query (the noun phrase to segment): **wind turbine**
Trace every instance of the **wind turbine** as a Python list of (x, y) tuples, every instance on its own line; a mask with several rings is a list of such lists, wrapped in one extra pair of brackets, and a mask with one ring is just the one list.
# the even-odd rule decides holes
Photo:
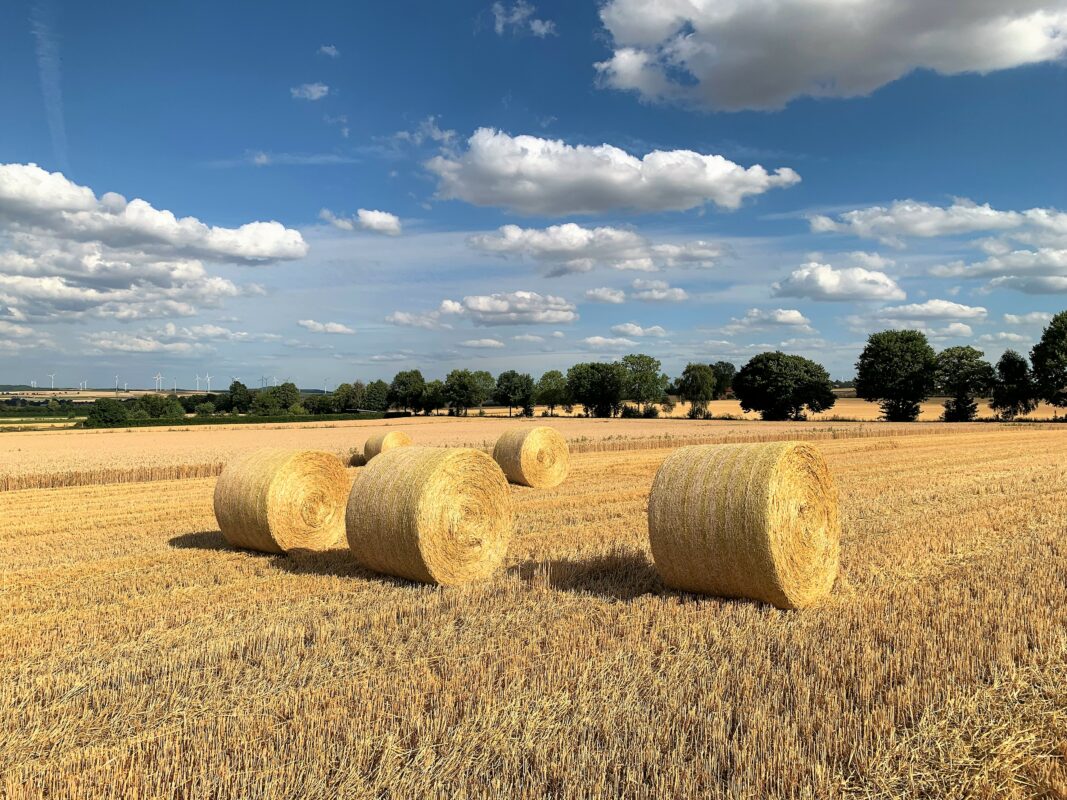
[(173, 390), (175, 394), (177, 391), (176, 379), (177, 378), (173, 379)]
[(212, 377), (209, 373), (205, 373), (205, 378), (207, 386), (207, 392), (210, 393), (211, 391), (210, 384)]
[(31, 380), (30, 382), (31, 388), (36, 389), (37, 387), (37, 381), (35, 380)]
[(124, 382), (123, 385), (123, 392), (128, 392), (128, 382)]
[(195, 376), (196, 384), (196, 389), (198, 393), (200, 390), (200, 384), (201, 378), (198, 374)]
[(275, 388), (276, 388), (278, 384), (278, 380), (276, 375), (272, 376), (273, 384)]
[(115, 378), (115, 390), (117, 394), (119, 390), (119, 377), (116, 373)]
[(49, 376), (51, 380), (51, 389), (54, 390), (54, 383), (55, 373), (50, 373)]
[(324, 395), (328, 394), (328, 389), (327, 391), (328, 383), (328, 379), (324, 379), (324, 388), (323, 393)]
[(157, 392), (161, 392), (161, 389), (163, 377), (157, 370), (157, 374), (154, 378), (156, 384), (155, 388)]

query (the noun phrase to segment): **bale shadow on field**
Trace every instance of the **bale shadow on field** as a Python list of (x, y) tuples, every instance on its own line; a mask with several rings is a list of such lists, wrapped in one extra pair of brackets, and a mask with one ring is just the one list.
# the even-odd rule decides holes
[(169, 547), (180, 549), (229, 550), (236, 550), (225, 540), (220, 531), (216, 530), (188, 533), (173, 537), (168, 541)]
[(319, 575), (349, 578), (358, 578), (391, 586), (413, 586), (418, 584), (411, 581), (375, 572), (364, 567), (357, 563), (348, 548), (323, 551), (295, 550), (283, 555), (275, 555), (273, 563), (281, 571), (299, 575)]
[(662, 592), (663, 587), (661, 581), (653, 566), (643, 553), (619, 552), (582, 560), (567, 558), (525, 562), (512, 569), (526, 582), (545, 581), (553, 588), (580, 594), (589, 594), (608, 599), (631, 600), (643, 595)]

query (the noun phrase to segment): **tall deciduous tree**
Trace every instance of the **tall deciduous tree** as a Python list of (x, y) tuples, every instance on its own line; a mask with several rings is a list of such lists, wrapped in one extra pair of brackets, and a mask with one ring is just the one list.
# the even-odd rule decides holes
[(250, 410), (252, 403), (252, 396), (247, 386), (240, 381), (234, 380), (229, 387), (230, 404), (233, 411), (239, 413), (246, 413)]
[(364, 404), (366, 408), (372, 411), (386, 411), (389, 404), (388, 395), (390, 386), (380, 379), (371, 382), (367, 385), (364, 396)]
[(1055, 315), (1043, 332), (1040, 340), (1031, 350), (1032, 371), (1040, 398), (1057, 407), (1067, 407), (1067, 310)]
[(976, 398), (988, 393), (992, 388), (994, 377), (993, 367), (983, 358), (983, 352), (969, 346), (949, 347), (937, 355), (935, 373), (937, 387), (950, 397), (944, 404), (943, 420), (956, 422), (973, 421), (977, 415), (977, 405)]
[(720, 399), (725, 398), (727, 394), (732, 388), (732, 383), (737, 371), (736, 367), (733, 363), (726, 361), (718, 361), (710, 365), (715, 377), (714, 399)]
[(509, 417), (513, 408), (518, 407), (525, 411), (533, 406), (534, 383), (530, 375), (512, 370), (508, 370), (499, 374), (493, 396), (494, 401), (509, 408)]
[(775, 351), (757, 354), (738, 372), (733, 381), (733, 390), (744, 411), (757, 411), (764, 420), (803, 420), (806, 410), (816, 413), (832, 408), (836, 401), (828, 373), (822, 365), (803, 357)]
[(472, 372), (466, 369), (458, 369), (452, 371), (447, 375), (444, 386), (444, 394), (448, 404), (452, 409), (454, 414), (465, 416), (470, 408), (477, 407), (484, 399), (481, 393), (482, 388)]
[(567, 404), (567, 388), (565, 376), (559, 370), (549, 370), (542, 375), (535, 388), (535, 397), (537, 402), (546, 406), (550, 415), (554, 415), (556, 408)]
[(997, 363), (995, 381), (993, 386), (991, 407), (1004, 419), (1011, 420), (1017, 416), (1029, 414), (1038, 406), (1037, 391), (1029, 365), (1023, 356), (1012, 350), (1006, 350)]
[(856, 364), (857, 374), (855, 384), (857, 396), (863, 399), (879, 402), (885, 418), (890, 421), (914, 421), (919, 415), (921, 402), (927, 399), (934, 389), (936, 355), (923, 332), (908, 330), (888, 330), (871, 335)]
[(678, 396), (683, 400), (691, 404), (690, 416), (702, 418), (707, 416), (707, 403), (715, 397), (716, 381), (715, 373), (709, 365), (697, 363), (688, 363), (676, 384)]
[(573, 365), (567, 372), (567, 392), (572, 401), (582, 405), (588, 415), (600, 417), (614, 417), (621, 408), (625, 375), (622, 367), (618, 363), (585, 362)]
[(625, 372), (624, 397), (639, 405), (642, 409), (646, 409), (663, 398), (668, 382), (668, 377), (660, 372), (660, 361), (651, 356), (643, 354), (632, 354), (621, 358), (621, 365)]
[(389, 404), (405, 410), (410, 410), (414, 411), (418, 409), (425, 387), (425, 381), (419, 369), (400, 371), (394, 378), (389, 387), (388, 396)]

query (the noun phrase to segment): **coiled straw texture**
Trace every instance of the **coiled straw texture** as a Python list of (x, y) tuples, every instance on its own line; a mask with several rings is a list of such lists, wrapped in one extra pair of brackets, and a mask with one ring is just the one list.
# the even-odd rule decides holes
[(544, 426), (508, 430), (500, 436), (494, 448), (493, 456), (510, 482), (536, 488), (552, 488), (562, 483), (569, 472), (569, 452), (567, 443), (555, 429)]
[(214, 510), (222, 535), (231, 545), (267, 552), (286, 552), (297, 549), (328, 550), (340, 542), (344, 532), (344, 513), (348, 482), (346, 472), (336, 455), (324, 452), (275, 449), (265, 449), (252, 452), (226, 465), (217, 482), (214, 494)]
[(384, 453), (364, 468), (352, 488), (347, 507), (346, 524), (349, 547), (359, 564), (376, 571), (421, 582), (455, 585), (486, 578), (501, 564), (511, 535), (513, 511), (509, 486), (500, 468), (487, 453), (475, 450), (420, 447), (403, 447)]
[(838, 573), (840, 528), (838, 494), (831, 475), (818, 449), (801, 441), (771, 443), (706, 445), (680, 448), (666, 459), (655, 477), (649, 501), (648, 516), (651, 548), (656, 568), (666, 585), (682, 590), (727, 597), (761, 600), (789, 610), (811, 605), (830, 591)]
[(411, 437), (406, 433), (394, 430), (374, 435), (366, 440), (364, 448), (364, 463), (368, 462), (374, 457), (391, 449), (410, 445), (412, 441)]

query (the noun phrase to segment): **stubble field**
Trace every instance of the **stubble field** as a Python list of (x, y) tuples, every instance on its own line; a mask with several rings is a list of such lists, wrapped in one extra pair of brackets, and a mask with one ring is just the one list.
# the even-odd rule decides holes
[[(1059, 427), (911, 426), (912, 435), (885, 425), (848, 430), (716, 424), (703, 436), (816, 434), (841, 488), (844, 527), (841, 577), (828, 601), (801, 613), (665, 591), (650, 564), (645, 513), (650, 479), (665, 456), (663, 429), (625, 428), (640, 449), (577, 453), (569, 481), (552, 491), (511, 488), (518, 507), (506, 568), (485, 584), (442, 590), (377, 576), (354, 566), (346, 551), (278, 557), (231, 550), (220, 537), (211, 510), (212, 476), (0, 492), (0, 794), (7, 797), (696, 797), (763, 798), (928, 797), (1055, 798), (1067, 796), (1067, 432)], [(111, 444), (139, 434), (96, 435), (97, 448), (121, 463)], [(573, 439), (623, 447), (625, 440), (563, 429)], [(191, 434), (156, 432), (157, 450), (181, 446)], [(311, 447), (344, 431), (328, 428), (299, 433)], [(444, 424), (420, 435), (479, 441)], [(220, 456), (244, 444), (214, 431)]]

